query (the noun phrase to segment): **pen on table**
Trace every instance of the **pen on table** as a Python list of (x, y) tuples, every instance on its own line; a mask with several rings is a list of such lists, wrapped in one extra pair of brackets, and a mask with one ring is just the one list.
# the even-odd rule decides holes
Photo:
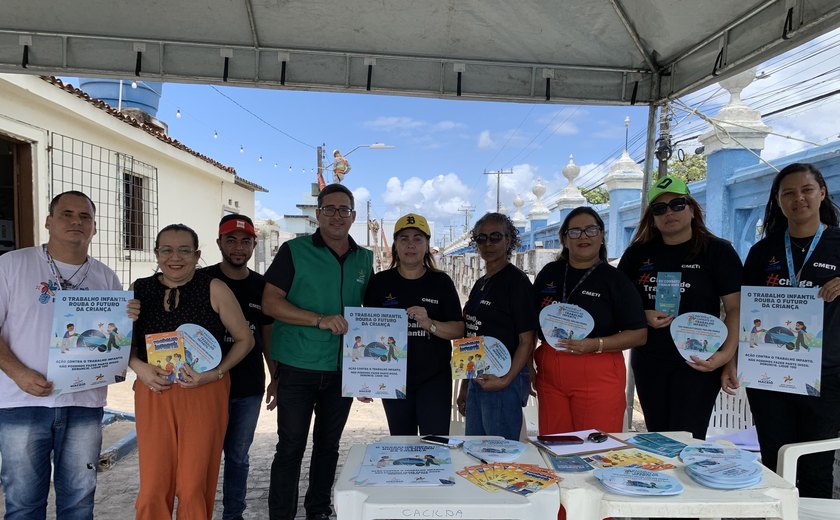
[(466, 454), (470, 456), (484, 464), (489, 464), (488, 461), (468, 451), (465, 451)]

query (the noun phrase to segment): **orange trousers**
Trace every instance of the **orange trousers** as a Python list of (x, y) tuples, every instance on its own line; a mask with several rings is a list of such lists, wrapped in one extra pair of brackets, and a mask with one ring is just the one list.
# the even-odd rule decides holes
[(136, 502), (136, 520), (159, 520), (172, 518), (175, 497), (178, 497), (177, 520), (208, 520), (212, 518), (223, 444), (228, 418), (228, 402), (231, 380), (227, 375), (220, 380), (199, 387), (186, 389), (175, 383), (169, 389), (157, 394), (138, 381), (135, 387), (136, 428), (139, 454), (140, 488)]
[(626, 370), (623, 355), (619, 352), (581, 355), (558, 351), (545, 344), (541, 344), (534, 353), (537, 368), (536, 387), (539, 407), (538, 411), (540, 435), (592, 429), (608, 432), (622, 432), (626, 401)]

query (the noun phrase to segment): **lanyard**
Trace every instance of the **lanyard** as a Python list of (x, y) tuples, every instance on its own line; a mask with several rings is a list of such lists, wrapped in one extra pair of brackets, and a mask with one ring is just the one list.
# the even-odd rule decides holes
[(794, 272), (794, 266), (791, 248), (791, 242), (789, 229), (785, 229), (784, 239), (786, 258), (788, 268), (791, 287), (799, 287), (798, 279), (820, 239), (823, 232), (823, 225), (821, 223), (812, 241), (801, 266), (798, 272)]
[(87, 270), (85, 271), (84, 276), (77, 284), (73, 284), (70, 282), (88, 262), (87, 256), (81, 267), (80, 265), (73, 274), (66, 280), (60, 273), (52, 257), (49, 252), (46, 244), (43, 244), (42, 246), (47, 262), (49, 268), (58, 285), (61, 290), (78, 289), (85, 280), (90, 269), (89, 264)]
[(567, 295), (566, 290), (566, 284), (569, 267), (569, 263), (567, 262), (565, 268), (563, 284), (562, 295), (562, 303), (568, 303), (568, 299), (574, 292), (587, 278), (600, 264), (600, 260), (599, 260), (585, 272)]

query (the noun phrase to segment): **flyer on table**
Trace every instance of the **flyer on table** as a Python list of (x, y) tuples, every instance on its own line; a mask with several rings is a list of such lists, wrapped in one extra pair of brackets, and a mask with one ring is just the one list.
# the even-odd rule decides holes
[(426, 444), (422, 445), (406, 444), (376, 443), (367, 446), (355, 483), (361, 486), (430, 486), (453, 485), (455, 473), (452, 463), (450, 450), (445, 447)]
[(124, 381), (130, 353), (133, 324), (127, 313), (127, 303), (133, 296), (133, 291), (59, 291), (55, 297), (53, 325), (49, 348), (47, 379), (54, 383), (54, 394), (76, 392)]
[(342, 397), (359, 397), (401, 399), (405, 399), (408, 349), (407, 341), (408, 333), (408, 318), (405, 310), (397, 309), (365, 307), (346, 307), (345, 318), (348, 322), (348, 331), (344, 338), (342, 357)]
[(816, 396), (820, 395), (820, 387), (824, 306), (816, 288), (795, 288), (746, 286), (741, 289), (740, 323), (738, 365), (739, 377), (743, 385), (753, 388)]

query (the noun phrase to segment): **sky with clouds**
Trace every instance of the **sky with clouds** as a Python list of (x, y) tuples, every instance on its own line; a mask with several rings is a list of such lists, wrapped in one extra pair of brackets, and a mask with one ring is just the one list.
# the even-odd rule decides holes
[[(463, 207), (473, 207), (474, 217), (496, 208), (496, 176), (484, 174), (496, 170), (513, 171), (500, 177), (501, 204), (511, 212), (516, 194), (530, 201), (533, 183), (539, 176), (547, 186), (546, 201), (567, 184), (561, 172), (572, 156), (582, 171), (576, 183), (584, 188), (597, 186), (624, 148), (627, 134), (632, 158), (642, 160), (647, 107), (615, 107), (504, 103), (359, 94), (346, 94), (165, 84), (158, 117), (168, 123), (170, 134), (190, 147), (236, 169), (239, 175), (270, 190), (257, 195), (257, 218), (274, 218), (299, 213), (295, 205), (303, 200), (315, 180), (316, 148), (323, 144), (326, 163), (331, 163), (334, 148), (347, 152), (359, 145), (383, 143), (397, 148), (381, 150), (359, 147), (347, 158), (353, 167), (344, 182), (356, 195), (361, 218), (369, 199), (372, 217), (392, 219), (407, 211), (419, 212), (436, 222), (439, 234), (449, 225), (464, 225)], [(755, 81), (743, 92), (744, 101), (766, 113), (836, 89), (840, 82), (840, 28), (757, 68), (766, 78)], [(839, 138), (840, 94), (821, 101), (765, 119), (777, 135), (769, 136), (763, 154), (767, 160)], [(716, 85), (682, 98), (684, 104), (713, 116), (729, 97)], [(673, 119), (675, 140), (705, 132), (707, 125), (676, 104)], [(700, 144), (695, 139), (678, 145), (691, 152)]]

